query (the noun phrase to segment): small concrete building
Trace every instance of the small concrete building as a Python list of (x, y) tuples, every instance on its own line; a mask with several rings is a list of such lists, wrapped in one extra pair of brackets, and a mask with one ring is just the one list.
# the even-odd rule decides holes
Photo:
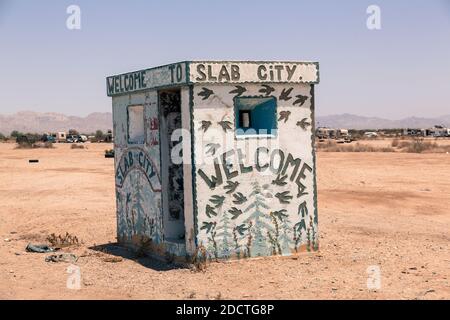
[(205, 252), (212, 259), (235, 259), (274, 255), (289, 255), (304, 251), (318, 250), (318, 222), (315, 172), (314, 135), (314, 86), (319, 83), (319, 65), (312, 62), (238, 61), (193, 61), (179, 63), (107, 77), (107, 95), (112, 97), (115, 159), (115, 175), (117, 210), (117, 236), (120, 243), (142, 249), (158, 257), (170, 256), (179, 260), (188, 259), (200, 251)]

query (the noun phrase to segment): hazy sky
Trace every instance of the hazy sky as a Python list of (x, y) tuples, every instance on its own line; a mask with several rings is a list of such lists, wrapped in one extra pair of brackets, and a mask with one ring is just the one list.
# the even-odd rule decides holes
[[(30, 1), (18, 0), (0, 0), (0, 113), (12, 113), (25, 110), (59, 112), (71, 115), (86, 115), (92, 112), (111, 111), (111, 101), (106, 95), (105, 76), (185, 60), (201, 59), (246, 60), (305, 60), (320, 61), (321, 82), (317, 87), (317, 115), (349, 113), (395, 119), (408, 116), (437, 116), (450, 113), (450, 0), (413, 1), (409, 0), (284, 1), (204, 0), (165, 1), (57, 0)], [(81, 30), (66, 29), (67, 7), (73, 3), (81, 7)], [(381, 9), (381, 30), (370, 30), (366, 27), (367, 7), (376, 3)]]

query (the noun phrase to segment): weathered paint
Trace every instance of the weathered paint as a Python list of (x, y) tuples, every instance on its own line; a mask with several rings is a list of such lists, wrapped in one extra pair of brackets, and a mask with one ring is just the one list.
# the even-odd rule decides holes
[(187, 77), (188, 64), (184, 61), (179, 63), (163, 66), (112, 76), (106, 79), (108, 97), (128, 93), (165, 87), (187, 84), (188, 75)]
[[(194, 86), (194, 132), (197, 136), (195, 143), (196, 183), (195, 190), (197, 205), (198, 244), (204, 245), (212, 256), (220, 258), (270, 255), (274, 253), (286, 255), (308, 248), (317, 248), (318, 236), (316, 211), (314, 174), (315, 170), (311, 140), (312, 130), (311, 86), (306, 84), (287, 85), (283, 84), (270, 84), (274, 90), (269, 94), (278, 100), (277, 112), (279, 121), (277, 136), (265, 138), (253, 137), (236, 138), (234, 130), (224, 131), (219, 122), (228, 121), (234, 125), (234, 112), (233, 103), (235, 86), (229, 85)], [(265, 88), (257, 84), (246, 84), (244, 95), (267, 97), (259, 91)], [(210, 158), (217, 159), (216, 163), (225, 158), (233, 161), (232, 170), (221, 164), (215, 166)], [(215, 155), (205, 155), (205, 145), (218, 144)], [(214, 92), (205, 101), (200, 95), (205, 88)], [(206, 133), (202, 128), (202, 123), (205, 119), (211, 123)], [(292, 99), (279, 99), (288, 89), (291, 93)], [(297, 96), (307, 97), (301, 107)], [(242, 157), (244, 165), (240, 166), (237, 161), (238, 157)], [(275, 163), (278, 158), (282, 161), (281, 166)], [(208, 160), (209, 164), (199, 165)], [(210, 182), (216, 180), (215, 186)]]
[[(168, 252), (180, 257), (193, 254), (201, 246), (206, 248), (210, 257), (222, 259), (264, 256), (275, 254), (287, 255), (306, 250), (318, 249), (317, 203), (315, 176), (315, 160), (313, 147), (314, 113), (314, 84), (319, 82), (318, 64), (307, 62), (237, 62), (207, 61), (203, 62), (184, 62), (107, 78), (108, 94), (113, 97), (113, 111), (116, 157), (116, 183), (118, 234), (119, 241), (137, 246), (144, 246), (161, 257)], [(269, 97), (276, 100), (277, 132), (266, 135), (235, 135), (235, 97)], [(167, 120), (190, 132), (188, 139), (183, 139), (183, 167), (175, 167), (171, 165), (164, 148), (168, 143), (164, 133), (170, 131)], [(145, 142), (140, 145), (130, 144), (127, 137), (127, 108), (131, 105), (144, 105)], [(160, 111), (159, 91), (167, 88), (180, 89), (181, 115), (164, 118)], [(184, 187), (183, 195), (174, 197), (164, 172), (182, 169), (182, 177), (176, 187)], [(179, 218), (168, 202), (177, 208), (185, 208)], [(136, 79), (137, 84), (126, 84), (129, 78)], [(184, 199), (184, 205), (177, 205), (175, 199)], [(177, 77), (176, 68), (182, 68)], [(184, 231), (184, 237), (175, 238)], [(161, 124), (165, 129), (161, 136)]]
[[(160, 151), (157, 142), (159, 142), (159, 133), (153, 129), (151, 125), (158, 117), (157, 108), (157, 96), (155, 91), (131, 95), (114, 97), (113, 102), (115, 150), (117, 216), (118, 240), (126, 242), (135, 242), (139, 240), (151, 239), (152, 243), (159, 244), (163, 242), (161, 204)], [(131, 105), (144, 105), (144, 122), (146, 141), (143, 145), (128, 145), (128, 128), (127, 107)]]
[(315, 84), (319, 82), (319, 68), (318, 63), (312, 62), (289, 62), (245, 61), (197, 61), (193, 62), (182, 62), (113, 76), (106, 78), (107, 92), (108, 96), (113, 96), (146, 90), (186, 85), (190, 85), (198, 83), (299, 83)]
[(244, 83), (248, 82), (279, 83), (316, 83), (318, 80), (318, 65), (314, 63), (272, 62), (194, 62), (189, 65), (191, 83)]

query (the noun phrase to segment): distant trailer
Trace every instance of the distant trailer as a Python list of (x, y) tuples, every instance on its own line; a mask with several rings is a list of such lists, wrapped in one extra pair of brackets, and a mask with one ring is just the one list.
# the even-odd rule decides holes
[(67, 134), (64, 132), (56, 132), (58, 133), (54, 133), (50, 135), (54, 138), (55, 142), (62, 143), (62, 142), (66, 142), (67, 138)]
[(336, 130), (334, 129), (323, 127), (318, 127), (316, 131), (316, 136), (320, 139), (329, 139), (334, 137), (335, 135)]
[(436, 137), (445, 137), (449, 136), (449, 129), (448, 129), (443, 126), (439, 126), (437, 125), (430, 129), (429, 128), (431, 136)]

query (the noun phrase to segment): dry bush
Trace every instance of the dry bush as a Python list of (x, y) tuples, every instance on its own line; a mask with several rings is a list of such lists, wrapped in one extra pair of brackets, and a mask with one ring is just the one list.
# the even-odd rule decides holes
[(406, 148), (406, 152), (411, 153), (421, 153), (425, 151), (430, 150), (434, 148), (436, 148), (439, 146), (435, 143), (428, 142), (423, 141), (423, 139), (414, 139), (414, 141), (410, 143), (410, 145)]
[(32, 149), (33, 147), (33, 143), (27, 142), (19, 142), (21, 143), (17, 143), (16, 149)]
[(22, 141), (18, 143), (16, 149), (35, 149), (40, 148), (49, 149), (54, 148), (53, 143), (49, 142), (37, 142), (33, 143), (28, 141)]
[(409, 153), (443, 153), (450, 152), (450, 146), (446, 145), (440, 145), (436, 142), (428, 141), (421, 137), (416, 137), (407, 141), (399, 141), (397, 148), (400, 152)]
[(398, 145), (397, 147), (401, 149), (409, 147), (411, 143), (410, 141), (401, 141)]
[(398, 147), (398, 146), (400, 142), (398, 141), (400, 140), (396, 138), (392, 140), (391, 145), (393, 147)]
[(52, 142), (48, 142), (49, 141), (45, 142), (37, 142), (33, 144), (33, 148), (42, 148), (49, 149), (54, 148), (54, 146)]
[(395, 152), (394, 148), (388, 147), (376, 147), (364, 144), (357, 143), (353, 145), (346, 145), (338, 144), (333, 141), (327, 141), (326, 143), (317, 145), (317, 151), (330, 152)]
[(137, 247), (136, 256), (137, 258), (141, 258), (146, 257), (148, 252), (151, 250), (152, 243), (152, 239), (142, 236), (141, 236), (139, 240), (138, 249)]
[(57, 237), (57, 235), (53, 233), (47, 237), (47, 240), (52, 246), (61, 248), (63, 247), (67, 247), (80, 244), (80, 242), (77, 237), (66, 232), (65, 236), (59, 235)]
[(71, 147), (71, 149), (85, 149), (85, 146), (80, 144), (72, 144)]
[(413, 153), (434, 152), (435, 152), (440, 148), (438, 144), (434, 142), (426, 141), (425, 142), (423, 138), (415, 138), (411, 141), (402, 141), (398, 146), (398, 148), (400, 148), (402, 152)]
[(325, 142), (322, 142), (316, 143), (316, 146), (317, 150), (328, 149), (336, 146), (336, 142), (335, 142), (331, 140), (325, 140)]
[(207, 265), (207, 252), (206, 248), (202, 245), (200, 245), (196, 250), (192, 258), (191, 262), (194, 268), (194, 271), (200, 272), (201, 271), (206, 271)]

